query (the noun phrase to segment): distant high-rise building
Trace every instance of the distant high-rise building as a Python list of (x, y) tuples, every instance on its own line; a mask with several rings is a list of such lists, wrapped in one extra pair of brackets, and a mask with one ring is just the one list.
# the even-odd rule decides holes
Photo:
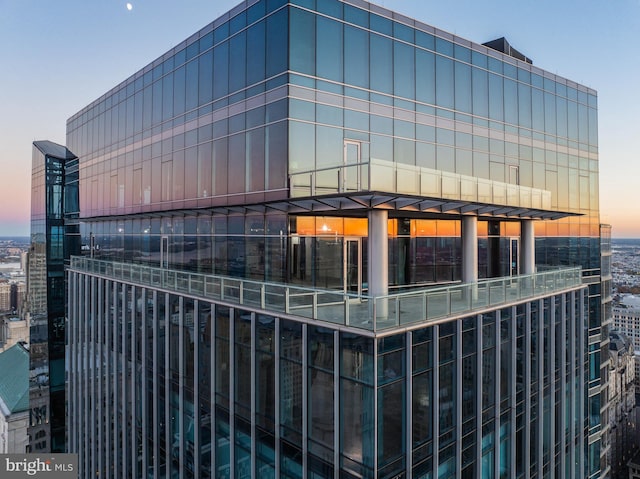
[(22, 252), (20, 255), (20, 259), (21, 271), (25, 274), (26, 274), (28, 266), (28, 252)]
[(30, 439), (37, 442), (32, 449), (41, 452), (62, 452), (66, 451), (65, 410), (66, 402), (65, 389), (65, 258), (79, 253), (79, 248), (75, 248), (77, 227), (74, 218), (77, 213), (77, 194), (73, 188), (77, 183), (77, 159), (64, 147), (48, 141), (38, 141), (33, 144), (31, 218), (31, 244), (28, 258), (27, 287), (30, 321)]
[(636, 298), (622, 298), (622, 301), (612, 308), (613, 328), (632, 340), (635, 351), (640, 351), (640, 299)]
[(8, 280), (0, 280), (0, 312), (6, 312), (11, 311), (11, 285)]
[(28, 344), (29, 340), (29, 329), (26, 319), (22, 319), (18, 317), (6, 315), (8, 316), (0, 317), (0, 352), (8, 349), (18, 343)]
[(81, 477), (315, 478), (326, 477), (537, 477), (598, 478), (610, 472), (607, 462), (607, 359), (606, 272), (601, 278), (601, 240), (605, 251), (611, 231), (598, 223), (597, 92), (537, 67), (503, 40), (481, 46), (362, 0), (285, 1), (249, 0), (237, 6), (69, 118), (65, 157), (78, 177), (79, 214), (69, 223), (80, 228), (82, 256), (71, 256), (68, 271), (68, 451), (79, 453)]
[(26, 283), (21, 281), (19, 282), (11, 282), (10, 299), (10, 309), (13, 311), (19, 312), (21, 309), (24, 301), (24, 297), (26, 293)]
[(635, 369), (635, 359), (634, 348), (631, 340), (624, 335), (613, 330), (610, 334), (609, 355), (609, 385), (608, 389), (609, 403), (609, 413), (611, 444), (610, 452), (611, 478), (626, 477), (628, 473), (628, 463), (638, 451), (640, 446), (637, 442), (636, 404)]

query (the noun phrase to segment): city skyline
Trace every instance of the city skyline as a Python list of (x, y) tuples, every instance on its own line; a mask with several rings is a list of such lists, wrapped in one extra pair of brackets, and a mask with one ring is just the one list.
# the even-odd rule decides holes
[[(148, 63), (192, 32), (237, 4), (237, 0), (226, 0), (214, 3), (199, 0), (189, 2), (189, 8), (174, 2), (133, 2), (129, 11), (126, 2), (112, 1), (95, 4), (73, 1), (60, 5), (3, 1), (0, 16), (0, 32), (6, 61), (14, 73), (3, 77), (0, 98), (5, 110), (1, 125), (4, 134), (5, 154), (0, 161), (0, 168), (8, 172), (0, 180), (0, 235), (29, 235), (29, 190), (31, 161), (30, 146), (32, 141), (46, 138), (65, 144), (64, 126), (67, 119), (83, 105), (95, 99), (110, 86), (121, 82), (143, 64)], [(640, 167), (634, 164), (631, 143), (633, 136), (633, 113), (640, 100), (633, 88), (640, 69), (623, 59), (632, 57), (632, 37), (640, 23), (640, 2), (630, 0), (620, 2), (616, 11), (594, 1), (582, 2), (580, 10), (574, 10), (568, 1), (559, 5), (547, 1), (514, 9), (503, 1), (491, 1), (489, 7), (464, 0), (455, 2), (455, 7), (408, 0), (376, 2), (381, 5), (440, 26), (445, 30), (481, 43), (504, 35), (515, 48), (533, 58), (534, 65), (576, 80), (598, 91), (599, 123), (599, 156), (603, 159), (600, 186), (601, 221), (613, 225), (613, 237), (640, 237), (640, 218), (628, 196)]]

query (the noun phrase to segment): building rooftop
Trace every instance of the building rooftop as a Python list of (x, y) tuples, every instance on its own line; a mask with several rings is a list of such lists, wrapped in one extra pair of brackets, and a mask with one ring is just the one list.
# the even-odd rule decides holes
[(628, 310), (631, 312), (637, 312), (640, 308), (640, 297), (636, 296), (632, 294), (621, 294), (618, 299), (618, 304), (614, 304), (614, 309), (620, 311)]
[(507, 40), (503, 37), (484, 43), (483, 45), (493, 49), (501, 52), (512, 57), (530, 64), (533, 64), (532, 60), (511, 46)]
[(34, 141), (33, 144), (35, 147), (45, 155), (52, 157), (68, 160), (76, 159), (76, 156), (72, 153), (65, 147), (47, 140), (43, 140), (41, 141)]
[(14, 413), (28, 410), (29, 406), (29, 384), (28, 380), (29, 372), (29, 354), (21, 344), (17, 344), (0, 354), (0, 383), (0, 401), (2, 401), (8, 410), (3, 412)]

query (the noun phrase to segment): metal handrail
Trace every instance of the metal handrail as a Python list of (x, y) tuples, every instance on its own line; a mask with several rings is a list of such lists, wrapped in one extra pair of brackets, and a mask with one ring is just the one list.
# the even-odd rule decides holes
[[(337, 165), (310, 170), (293, 172), (289, 176), (291, 197), (313, 197), (323, 194), (332, 194), (359, 191), (384, 191), (398, 193), (499, 205), (505, 206), (551, 210), (551, 192), (546, 190), (427, 168), (371, 158), (358, 163)], [(355, 182), (351, 188), (345, 181), (346, 177)]]
[(85, 257), (73, 256), (68, 270), (83, 273), (89, 273), (146, 286), (175, 291), (212, 301), (221, 301), (231, 304), (259, 309), (274, 314), (283, 314), (373, 331), (384, 331), (398, 327), (451, 319), (511, 303), (548, 295), (582, 286), (582, 271), (580, 267), (563, 268), (526, 275), (483, 280), (473, 283), (462, 283), (435, 286), (382, 296), (358, 295), (336, 290), (318, 289), (294, 285), (167, 269), (139, 264), (108, 261)]

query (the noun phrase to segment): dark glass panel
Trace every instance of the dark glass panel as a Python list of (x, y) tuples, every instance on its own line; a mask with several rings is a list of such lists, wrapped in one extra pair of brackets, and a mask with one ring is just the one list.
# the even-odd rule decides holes
[(414, 29), (411, 27), (399, 22), (393, 22), (393, 34), (394, 38), (401, 40), (408, 43), (414, 43)]
[(213, 68), (213, 98), (218, 99), (227, 95), (229, 91), (229, 78), (230, 74), (229, 61), (229, 42), (227, 41), (215, 47), (214, 51)]
[[(395, 41), (393, 45), (393, 50), (394, 66), (393, 71), (394, 77), (394, 94), (406, 98), (411, 99), (415, 98), (415, 62), (414, 47), (406, 44)], [(414, 30), (404, 27), (412, 32)], [(376, 53), (376, 62), (377, 64), (377, 51)]]
[(173, 176), (172, 180), (173, 194), (172, 200), (180, 200), (185, 198), (185, 190), (184, 157), (184, 151), (178, 151), (173, 156)]
[(333, 337), (333, 330), (320, 327), (309, 328), (309, 364), (313, 367), (325, 369), (329, 371), (333, 371), (334, 358)]
[(505, 77), (507, 77), (516, 80), (517, 78), (517, 67), (509, 63), (504, 62), (503, 65), (504, 73)]
[(487, 117), (489, 116), (489, 97), (488, 74), (486, 71), (476, 68), (472, 68), (472, 84), (473, 114), (478, 116)]
[(369, 88), (369, 36), (367, 32), (358, 28), (345, 25), (344, 28), (344, 79), (345, 83), (365, 88)]
[(504, 122), (516, 125), (518, 124), (518, 95), (517, 84), (515, 81), (504, 78)]
[(438, 370), (439, 376), (439, 415), (439, 434), (443, 434), (447, 431), (455, 427), (454, 417), (456, 392), (455, 371), (455, 363), (451, 362), (440, 366)]
[[(246, 32), (241, 32), (230, 39), (229, 44), (229, 94), (244, 88), (246, 85), (246, 69), (247, 63), (246, 61), (247, 53)], [(223, 58), (225, 54), (224, 51), (222, 51)], [(224, 44), (220, 47), (224, 49)]]
[[(265, 21), (261, 21), (247, 29), (247, 63), (246, 67), (247, 71), (247, 85), (251, 85), (256, 83), (265, 79)], [(264, 10), (264, 2), (260, 2), (249, 9), (250, 11), (256, 7), (262, 5)]]
[(532, 129), (540, 131), (544, 131), (544, 123), (545, 119), (544, 114), (544, 95), (542, 91), (538, 89), (534, 88), (531, 91), (532, 120)]
[[(315, 41), (316, 37), (315, 26), (315, 16), (308, 12), (295, 8), (291, 8), (290, 13), (290, 49), (289, 68), (294, 71), (311, 75), (315, 75)], [(334, 63), (337, 58), (333, 57)]]
[(449, 108), (454, 108), (454, 63), (451, 59), (440, 56), (436, 56), (436, 99), (438, 106)]
[(308, 171), (315, 168), (315, 129), (314, 125), (295, 121), (289, 121), (289, 162), (291, 171)]
[(263, 17), (266, 13), (266, 1), (259, 1), (247, 9), (247, 25), (250, 25)]
[[(348, 464), (352, 461), (372, 467), (374, 460), (374, 423), (369, 415), (374, 408), (374, 389), (354, 381), (342, 379), (340, 383), (341, 417), (341, 453), (349, 459)], [(359, 466), (352, 467), (357, 471)]]
[(202, 143), (198, 148), (197, 171), (197, 197), (204, 197), (211, 196), (212, 192), (212, 142)]
[(455, 62), (455, 109), (461, 111), (469, 113), (472, 113), (471, 76), (471, 66), (459, 62)]
[(213, 32), (208, 32), (205, 36), (201, 37), (199, 41), (200, 45), (200, 52), (205, 52), (213, 46)]
[(268, 176), (266, 183), (268, 189), (276, 189), (285, 187), (287, 180), (287, 157), (286, 153), (287, 143), (287, 130), (285, 121), (268, 126), (266, 129), (265, 141), (266, 147), (265, 153), (266, 157), (265, 162), (265, 172)]
[(198, 60), (190, 61), (186, 66), (186, 77), (185, 84), (189, 86), (186, 90), (185, 105), (185, 111), (190, 111), (198, 106), (198, 87), (197, 89), (199, 75), (198, 68)]
[(193, 146), (185, 150), (184, 168), (184, 176), (186, 180), (184, 183), (184, 198), (187, 199), (197, 198), (199, 196), (198, 181), (193, 181), (195, 176), (196, 178), (199, 174), (198, 155), (198, 147)]
[(370, 51), (375, 53), (375, 61), (371, 62), (370, 83), (372, 90), (390, 94), (393, 93), (394, 74), (393, 67), (393, 43), (391, 39), (382, 36), (370, 34)]
[[(169, 403), (169, 413), (168, 418), (171, 447), (171, 457), (175, 458), (179, 457), (181, 445), (180, 423), (182, 419), (180, 412), (180, 405), (179, 403), (180, 393), (179, 389), (181, 372), (180, 367), (180, 350), (180, 318), (181, 314), (182, 298), (174, 295), (169, 295), (168, 313), (169, 325), (169, 388), (167, 399)], [(179, 461), (171, 461), (171, 470), (173, 474), (178, 474)]]
[(343, 79), (343, 63), (342, 59), (343, 49), (343, 29), (341, 24), (333, 20), (321, 16), (317, 16), (316, 41), (316, 73), (318, 77), (341, 82)]
[(180, 115), (185, 112), (186, 100), (186, 90), (185, 81), (186, 69), (183, 65), (174, 72), (174, 82), (173, 105), (173, 109), (174, 115)]
[(267, 69), (266, 74), (267, 78), (274, 76), (286, 70), (288, 64), (287, 49), (287, 35), (288, 11), (284, 9), (267, 18), (266, 39), (266, 61)]
[(342, 2), (328, 1), (323, 1), (321, 0), (317, 2), (317, 8), (318, 12), (319, 12), (338, 19), (342, 19), (343, 15), (342, 8), (343, 10), (343, 6)]
[(398, 458), (405, 452), (405, 420), (404, 416), (405, 406), (404, 381), (397, 381), (378, 390), (378, 461), (380, 465), (385, 465)]
[(213, 181), (212, 186), (214, 195), (223, 195), (227, 193), (228, 161), (228, 138), (222, 138), (213, 141)]
[(332, 128), (330, 127), (316, 126), (316, 156), (322, 163), (323, 167), (342, 164), (343, 160), (343, 130), (339, 128)]
[(369, 15), (368, 11), (346, 4), (345, 3), (344, 7), (344, 18), (345, 22), (351, 23), (360, 26), (364, 28), (369, 28)]
[(266, 122), (270, 123), (286, 118), (288, 113), (288, 103), (286, 99), (283, 99), (278, 101), (270, 103), (266, 106)]
[[(162, 81), (160, 80), (153, 83), (152, 104), (152, 124), (154, 125), (159, 124), (162, 120), (162, 105), (163, 101), (162, 90)], [(114, 115), (112, 111), (112, 134), (117, 135), (117, 114)], [(112, 138), (112, 141), (115, 142), (117, 138)], [(149, 127), (152, 125), (150, 123)]]
[(243, 29), (246, 25), (246, 10), (239, 13), (232, 18), (229, 22), (229, 36), (233, 36), (236, 33)]
[(195, 354), (195, 336), (194, 323), (197, 318), (195, 316), (194, 300), (186, 297), (183, 301), (183, 329), (182, 333), (183, 355), (183, 394), (182, 398), (183, 418), (183, 426), (184, 434), (182, 438), (182, 445), (184, 452), (184, 460), (183, 469), (186, 477), (193, 477), (194, 450), (195, 436), (194, 406), (195, 402), (194, 392), (195, 384)]
[(251, 362), (252, 326), (251, 314), (245, 311), (235, 310), (235, 363), (234, 367), (235, 375), (235, 391), (236, 413), (245, 418), (250, 418), (251, 404)]
[[(578, 104), (570, 100), (567, 104), (567, 123), (568, 121), (567, 135), (569, 139), (574, 141), (578, 141)], [(595, 113), (595, 111), (591, 110), (592, 111)]]
[(589, 108), (583, 104), (578, 104), (578, 123), (579, 127), (578, 136), (578, 142), (585, 144), (589, 141)]
[(199, 105), (204, 105), (212, 100), (213, 90), (213, 50), (210, 50), (199, 57), (199, 82), (198, 86), (199, 90)]
[(228, 193), (241, 193), (245, 192), (245, 179), (246, 165), (245, 152), (246, 148), (245, 141), (245, 133), (241, 133), (229, 137), (229, 144), (228, 183)]
[(199, 41), (195, 41), (186, 47), (186, 61), (188, 61), (194, 58), (198, 55), (200, 51), (199, 46)]
[(450, 57), (453, 57), (453, 43), (440, 37), (436, 37), (435, 46), (437, 52)]
[(341, 338), (341, 376), (349, 378), (361, 382), (373, 385), (373, 342), (371, 338), (342, 333)]
[(472, 51), (472, 64), (480, 67), (484, 69), (488, 69), (488, 59), (487, 55), (484, 54), (476, 51)]
[(299, 446), (302, 446), (302, 372), (301, 364), (302, 358), (302, 328), (300, 323), (291, 321), (281, 320), (280, 329), (280, 352), (281, 356), (280, 373), (281, 402), (280, 407), (282, 430), (283, 437)]
[(504, 101), (503, 77), (497, 75), (489, 74), (489, 117), (494, 120), (501, 121), (504, 119), (504, 113), (503, 109)]
[(216, 461), (216, 468), (215, 466), (216, 477), (230, 477), (230, 445), (229, 416), (228, 411), (225, 411), (220, 408), (216, 408), (215, 442), (215, 452), (214, 456)]
[(246, 182), (248, 191), (263, 191), (265, 188), (265, 132), (264, 128), (258, 128), (253, 130), (248, 131), (246, 135), (246, 171), (247, 175)]
[(416, 447), (424, 443), (433, 437), (433, 418), (432, 375), (432, 371), (428, 371), (419, 375), (413, 376), (412, 397), (413, 406), (412, 427), (412, 439), (413, 443), (412, 447)]
[(431, 104), (435, 104), (435, 56), (432, 52), (427, 52), (418, 49), (415, 54), (416, 56), (416, 100)]
[[(155, 88), (148, 86), (143, 91), (143, 104), (142, 127), (144, 129), (150, 128), (152, 123), (153, 92)], [(111, 143), (111, 132), (110, 111), (105, 112), (105, 140), (107, 143)]]
[(393, 32), (393, 23), (390, 19), (374, 14), (370, 14), (370, 29), (377, 32), (381, 33), (385, 35), (392, 36)]
[(213, 33), (214, 35), (214, 45), (215, 45), (223, 41), (228, 38), (229, 34), (229, 22), (226, 22), (221, 25), (220, 25), (215, 29)]
[(556, 135), (556, 96), (545, 91), (544, 98), (545, 124), (545, 131), (547, 134)]
[(531, 128), (531, 87), (522, 83), (518, 83), (518, 113), (519, 123), (521, 127)]
[(333, 374), (316, 369), (309, 369), (309, 393), (308, 397), (309, 437), (313, 442), (321, 444), (322, 446), (315, 448), (313, 443), (310, 444), (311, 449), (316, 453), (329, 459), (331, 459), (334, 440), (334, 381)]
[(269, 431), (274, 431), (275, 409), (275, 360), (274, 356), (276, 335), (275, 332), (275, 319), (268, 316), (258, 315), (256, 318), (256, 334), (257, 338), (256, 345), (256, 382), (255, 386), (256, 404), (256, 422), (258, 426), (264, 428)]

